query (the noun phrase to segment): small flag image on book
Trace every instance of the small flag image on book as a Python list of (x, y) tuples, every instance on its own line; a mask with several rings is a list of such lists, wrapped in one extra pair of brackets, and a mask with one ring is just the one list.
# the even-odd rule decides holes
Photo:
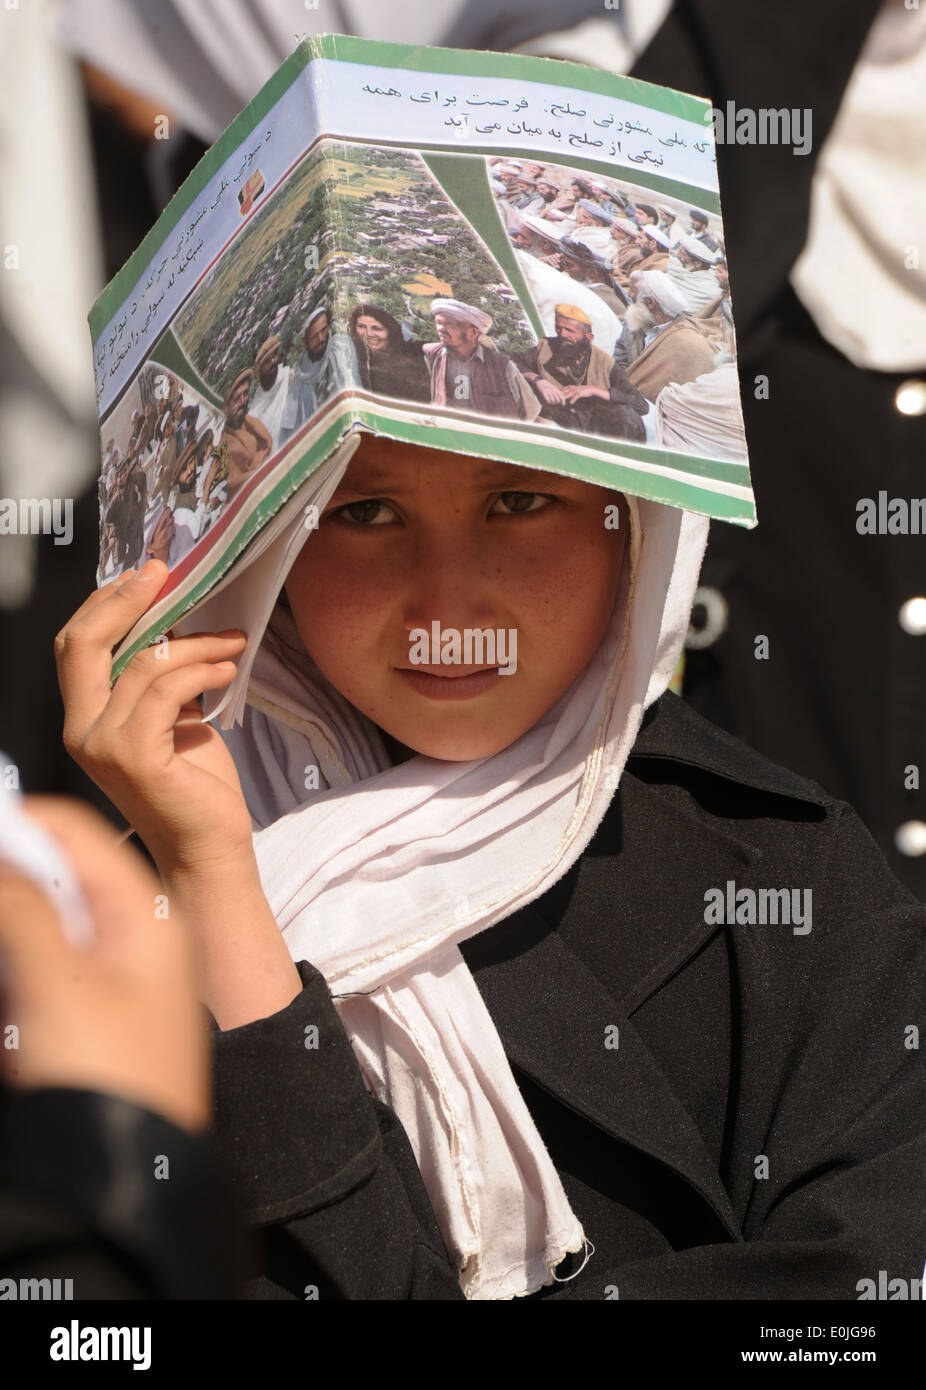
[(241, 215), (244, 216), (248, 214), (255, 203), (264, 191), (265, 181), (259, 170), (250, 176), (238, 193)]

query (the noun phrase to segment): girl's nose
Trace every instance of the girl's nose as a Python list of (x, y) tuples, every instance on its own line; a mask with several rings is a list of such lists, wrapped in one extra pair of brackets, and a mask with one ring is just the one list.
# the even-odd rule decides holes
[(460, 628), (491, 625), (494, 609), (490, 588), (488, 565), (472, 537), (444, 534), (419, 547), (409, 566), (404, 567), (406, 594), (403, 617), (407, 629), (426, 626), (437, 620), (445, 627)]

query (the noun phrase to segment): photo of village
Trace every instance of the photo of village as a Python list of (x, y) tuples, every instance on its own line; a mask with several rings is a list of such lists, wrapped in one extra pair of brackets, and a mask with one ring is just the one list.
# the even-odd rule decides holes
[(223, 398), (249, 382), (248, 417), (260, 422), (271, 436), (271, 455), (282, 449), (325, 404), (346, 390), (359, 389), (404, 402), (429, 403), (532, 419), (541, 406), (511, 362), (511, 353), (532, 347), (537, 339), (516, 295), (484, 243), (443, 190), (419, 154), (414, 151), (327, 140), (316, 147), (241, 232), (174, 321), (173, 328), (182, 349), (203, 380)]

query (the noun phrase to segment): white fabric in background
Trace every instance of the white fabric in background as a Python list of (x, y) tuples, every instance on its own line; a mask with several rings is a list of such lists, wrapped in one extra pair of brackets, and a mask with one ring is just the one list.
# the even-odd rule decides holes
[(415, 44), (436, 44), (471, 0), (389, 0), (389, 4), (359, 0), (320, 0), (316, 8), (307, 8), (298, 0), (62, 0), (60, 31), (63, 41), (73, 50), (129, 88), (164, 105), (166, 111), (207, 144), (212, 144), (293, 50), (302, 34), (345, 32), (368, 38)]
[[(83, 947), (91, 945), (96, 935), (88, 903), (70, 863), (58, 842), (42, 827), (26, 815), (22, 808), (22, 792), (18, 785), (18, 771), (15, 786), (8, 785), (9, 770), (16, 767), (11, 757), (0, 749), (0, 867), (28, 878), (48, 897), (59, 916), (62, 933), (72, 946)], [(3, 961), (0, 953), (0, 980), (3, 972)], [(28, 931), (28, 922), (22, 922), (22, 931)]]
[[(26, 0), (15, 9), (0, 8), (0, 279), (0, 319), (4, 332), (4, 382), (0, 384), (0, 497), (76, 499), (93, 480), (99, 468), (91, 343), (86, 314), (103, 285), (103, 267), (90, 142), (79, 75), (72, 58), (60, 48), (54, 29), (56, 0)], [(36, 540), (32, 535), (7, 534), (0, 545), (0, 606), (15, 609), (29, 601), (34, 583)], [(11, 247), (18, 256), (18, 268), (10, 267)]]
[(918, 9), (895, 8), (881, 12), (857, 64), (834, 125), (820, 153), (813, 181), (810, 228), (807, 242), (790, 280), (825, 338), (858, 367), (890, 371), (926, 368), (926, 33), (926, 3)]

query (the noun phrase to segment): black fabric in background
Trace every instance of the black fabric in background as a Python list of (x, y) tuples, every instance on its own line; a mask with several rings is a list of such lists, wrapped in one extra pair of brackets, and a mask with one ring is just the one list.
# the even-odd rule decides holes
[[(715, 107), (812, 109), (813, 144), (809, 155), (794, 155), (789, 146), (720, 144), (718, 162), (745, 422), (760, 524), (753, 532), (715, 521), (700, 582), (721, 592), (729, 607), (728, 629), (710, 649), (687, 652), (685, 697), (702, 713), (774, 760), (816, 781), (857, 808), (897, 876), (919, 897), (926, 898), (926, 856), (911, 858), (894, 849), (894, 832), (906, 819), (926, 819), (923, 792), (904, 790), (904, 768), (913, 763), (926, 773), (926, 639), (904, 633), (897, 619), (903, 602), (926, 591), (924, 541), (918, 536), (858, 536), (856, 503), (862, 498), (922, 496), (926, 417), (907, 418), (895, 411), (894, 396), (900, 381), (926, 372), (885, 373), (858, 369), (824, 340), (787, 280), (806, 241), (813, 170), (878, 7), (878, 0), (781, 1), (772, 6), (732, 0), (676, 0), (676, 6), (632, 71), (634, 76), (707, 96)], [(755, 637), (769, 637), (769, 660), (755, 660)], [(769, 400), (755, 398), (755, 377), (767, 375)]]

